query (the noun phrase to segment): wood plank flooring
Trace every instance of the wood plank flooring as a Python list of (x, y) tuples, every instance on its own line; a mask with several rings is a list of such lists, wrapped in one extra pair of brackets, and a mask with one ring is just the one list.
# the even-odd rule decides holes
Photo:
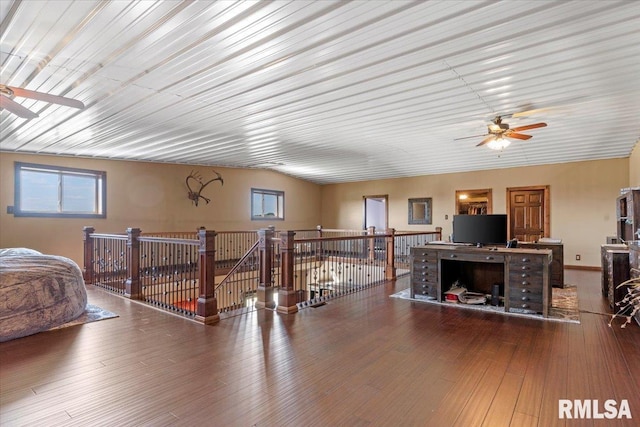
[[(205, 326), (90, 287), (89, 302), (119, 314), (118, 318), (48, 332), (0, 344), (0, 425), (5, 426), (510, 426), (637, 426), (640, 419), (640, 327), (635, 323), (625, 329), (609, 328), (606, 304), (600, 293), (600, 273), (569, 271), (566, 282), (578, 284), (582, 324), (524, 319), (389, 298), (390, 294), (409, 286), (406, 278), (334, 300), (317, 308), (308, 308), (290, 316), (264, 310), (223, 320), (217, 325)], [(633, 420), (567, 420), (558, 418), (558, 399), (628, 400)]]

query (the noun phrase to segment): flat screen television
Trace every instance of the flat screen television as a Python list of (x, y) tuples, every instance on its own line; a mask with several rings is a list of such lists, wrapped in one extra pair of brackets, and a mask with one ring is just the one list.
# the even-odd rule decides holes
[(452, 240), (456, 243), (467, 243), (479, 246), (490, 245), (506, 245), (507, 241), (507, 214), (488, 214), (486, 215), (453, 215), (453, 233)]

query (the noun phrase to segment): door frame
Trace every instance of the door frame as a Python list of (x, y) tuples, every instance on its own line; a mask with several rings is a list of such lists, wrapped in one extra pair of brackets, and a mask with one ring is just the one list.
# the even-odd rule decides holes
[(536, 191), (543, 190), (544, 216), (543, 220), (544, 222), (543, 237), (550, 237), (550, 185), (539, 185), (537, 186), (511, 187), (506, 187), (506, 206), (508, 226), (508, 239), (511, 239), (512, 234), (511, 225), (511, 193), (518, 191)]
[(388, 195), (386, 194), (384, 195), (367, 195), (363, 196), (363, 218), (362, 225), (363, 229), (367, 229), (366, 218), (367, 220), (367, 199), (384, 199), (385, 213), (384, 211), (385, 233), (388, 228), (388, 208), (389, 210)]

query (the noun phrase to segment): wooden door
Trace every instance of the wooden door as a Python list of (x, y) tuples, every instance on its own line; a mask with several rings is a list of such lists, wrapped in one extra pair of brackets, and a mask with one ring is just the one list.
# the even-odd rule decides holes
[(542, 237), (549, 237), (549, 191), (548, 186), (544, 187), (534, 187), (512, 188), (507, 188), (509, 211), (509, 236), (525, 242), (535, 242)]

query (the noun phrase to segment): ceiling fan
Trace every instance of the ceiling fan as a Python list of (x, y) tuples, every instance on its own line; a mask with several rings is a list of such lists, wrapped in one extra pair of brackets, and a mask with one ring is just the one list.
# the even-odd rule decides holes
[(14, 114), (20, 117), (30, 119), (39, 117), (38, 115), (13, 100), (14, 97), (22, 97), (72, 107), (82, 109), (86, 106), (80, 101), (73, 99), (41, 92), (33, 91), (15, 87), (7, 86), (0, 83), (0, 109), (5, 109)]
[(487, 134), (464, 137), (455, 139), (456, 140), (481, 137), (485, 137), (477, 146), (487, 145), (490, 149), (500, 150), (505, 148), (511, 143), (507, 138), (527, 140), (533, 136), (520, 133), (520, 132), (547, 126), (547, 124), (542, 122), (538, 123), (510, 128), (508, 124), (502, 122), (502, 116), (496, 116), (488, 126), (488, 130)]

